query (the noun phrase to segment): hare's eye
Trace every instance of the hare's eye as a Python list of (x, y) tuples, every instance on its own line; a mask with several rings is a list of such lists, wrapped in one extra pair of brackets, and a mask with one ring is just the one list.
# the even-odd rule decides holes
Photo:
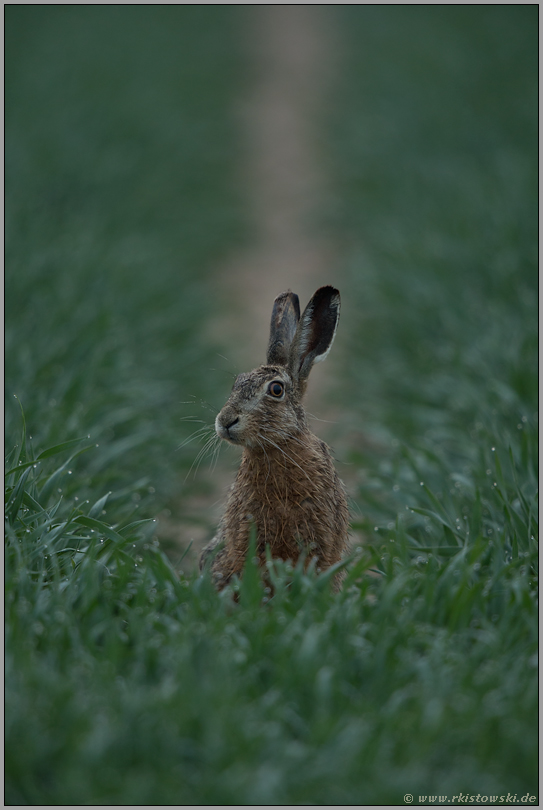
[(268, 393), (272, 396), (276, 398), (282, 397), (284, 390), (284, 386), (281, 382), (275, 381), (268, 386)]

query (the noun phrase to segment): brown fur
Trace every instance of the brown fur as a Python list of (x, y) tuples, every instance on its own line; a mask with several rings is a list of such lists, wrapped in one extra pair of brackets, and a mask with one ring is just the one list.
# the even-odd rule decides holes
[[(252, 526), (256, 527), (257, 555), (263, 566), (267, 544), (273, 557), (296, 562), (302, 553), (308, 561), (316, 557), (317, 568), (323, 570), (340, 561), (346, 548), (349, 517), (344, 487), (337, 475), (328, 447), (308, 429), (301, 401), (308, 373), (314, 360), (309, 354), (330, 349), (339, 310), (339, 296), (333, 288), (321, 288), (307, 307), (295, 336), (290, 321), (296, 306), (284, 307), (285, 296), (294, 296), (290, 292), (278, 297), (273, 314), (268, 358), (276, 361), (237, 377), (230, 397), (216, 419), (216, 431), (221, 438), (244, 447), (240, 467), (228, 498), (225, 512), (216, 536), (203, 551), (200, 562), (201, 569), (212, 558), (211, 571), (217, 587), (223, 588), (235, 574), (242, 574)], [(283, 340), (287, 331), (290, 354), (283, 353), (285, 365), (275, 364), (281, 355), (277, 348), (279, 339)], [(289, 320), (288, 329), (278, 321), (277, 301)], [(310, 307), (317, 297), (324, 314), (313, 317)], [(270, 393), (270, 388), (278, 383), (282, 386), (283, 394), (278, 398)], [(318, 341), (314, 336), (321, 330), (321, 322), (328, 333)], [(333, 293), (337, 295), (337, 303), (326, 305)], [(297, 372), (302, 366), (305, 370), (303, 376)]]

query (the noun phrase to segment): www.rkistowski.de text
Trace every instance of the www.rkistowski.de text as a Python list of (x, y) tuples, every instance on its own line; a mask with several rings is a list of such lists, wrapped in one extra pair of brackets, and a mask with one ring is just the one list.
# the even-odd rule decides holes
[[(418, 796), (418, 804), (480, 804), (494, 805), (499, 804), (537, 804), (537, 796), (527, 793), (519, 798), (517, 793), (513, 794), (509, 793), (500, 795), (472, 794), (468, 793), (460, 793), (452, 796), (444, 795), (438, 795)], [(404, 802), (407, 804), (412, 804), (416, 798), (410, 793), (404, 795)]]

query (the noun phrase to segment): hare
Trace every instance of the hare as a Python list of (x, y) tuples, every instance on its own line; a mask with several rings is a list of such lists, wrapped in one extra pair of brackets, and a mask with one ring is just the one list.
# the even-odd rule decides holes
[[(333, 342), (339, 318), (340, 298), (339, 291), (329, 285), (316, 290), (301, 317), (298, 296), (289, 290), (279, 295), (274, 301), (266, 364), (236, 377), (230, 397), (216, 418), (215, 429), (220, 438), (243, 447), (241, 463), (216, 535), (201, 553), (200, 570), (210, 564), (215, 586), (220, 590), (236, 575), (240, 576), (243, 569), (252, 527), (256, 527), (256, 553), (262, 566), (265, 562), (266, 544), (270, 547), (272, 557), (295, 562), (303, 552), (308, 562), (315, 557), (318, 570), (323, 570), (339, 562), (347, 546), (349, 515), (344, 487), (338, 476), (328, 447), (309, 430), (302, 402), (309, 374), (314, 363), (325, 359)], [(340, 586), (341, 574), (335, 577), (335, 588)]]

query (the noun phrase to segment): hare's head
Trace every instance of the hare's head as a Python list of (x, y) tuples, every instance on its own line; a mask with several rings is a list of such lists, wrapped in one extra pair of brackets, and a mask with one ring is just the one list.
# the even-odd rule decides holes
[(301, 316), (298, 296), (290, 291), (284, 292), (274, 300), (266, 364), (248, 373), (240, 374), (236, 379), (229, 399), (216, 418), (215, 427), (219, 437), (235, 444), (251, 447), (282, 444), (306, 428), (305, 415), (301, 402), (313, 364), (325, 359), (332, 345), (339, 317), (340, 299), (338, 290), (327, 285), (316, 291)]

